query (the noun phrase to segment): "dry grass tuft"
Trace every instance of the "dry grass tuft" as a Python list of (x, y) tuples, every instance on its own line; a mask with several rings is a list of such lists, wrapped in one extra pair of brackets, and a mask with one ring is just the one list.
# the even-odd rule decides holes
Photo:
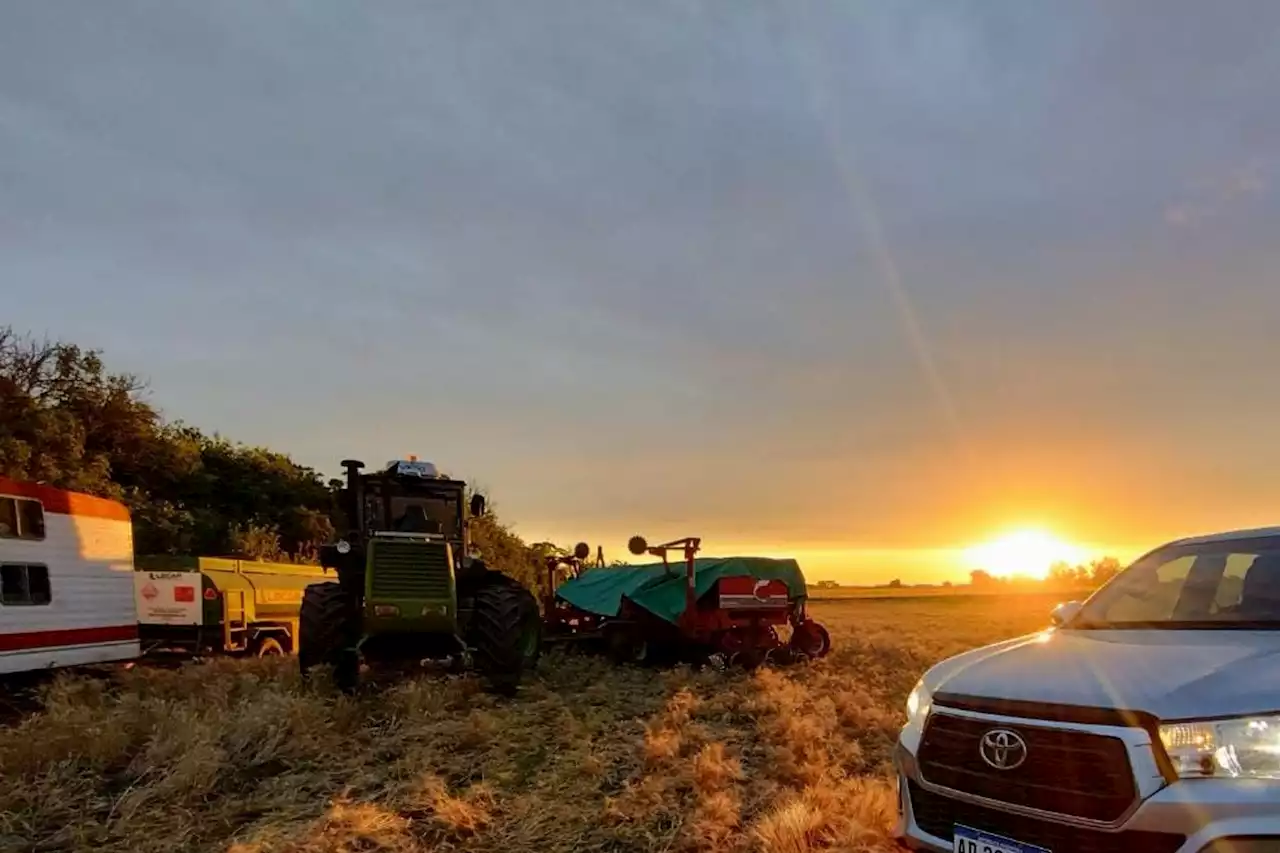
[(890, 773), (891, 750), (906, 693), (927, 664), (957, 650), (1043, 626), (1048, 601), (1018, 608), (1003, 599), (880, 600), (817, 603), (812, 610), (833, 632), (835, 652), (817, 664), (745, 674), (615, 668), (597, 659), (553, 653), (515, 701), (485, 694), (474, 678), (429, 675), (379, 686), (353, 699), (299, 680), (291, 661), (223, 661), (175, 670), (135, 669), (110, 681), (61, 677), (48, 689), (43, 710), (0, 733), (0, 850), (156, 853), (184, 850), (224, 853), (333, 853), (337, 851), (755, 851), (888, 851), (896, 806)]

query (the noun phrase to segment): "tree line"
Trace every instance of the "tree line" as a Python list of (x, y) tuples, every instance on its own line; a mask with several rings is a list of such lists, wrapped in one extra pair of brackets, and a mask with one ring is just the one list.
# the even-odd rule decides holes
[[(1054, 564), (1044, 578), (1017, 575), (1010, 577), (995, 575), (986, 570), (978, 569), (969, 572), (969, 586), (978, 589), (1009, 589), (1028, 590), (1040, 588), (1063, 589), (1078, 589), (1100, 586), (1119, 574), (1123, 567), (1118, 558), (1107, 556), (1077, 566), (1062, 562)], [(822, 580), (810, 585), (815, 590), (839, 589), (841, 585), (831, 580)], [(903, 589), (908, 587), (901, 579), (895, 579), (882, 586), (889, 589)], [(915, 588), (954, 587), (950, 580), (935, 584), (915, 584)]]
[(1021, 585), (1032, 584), (1067, 589), (1099, 586), (1116, 576), (1123, 568), (1119, 560), (1113, 557), (1104, 557), (1085, 564), (1073, 566), (1064, 562), (1057, 563), (1051, 566), (1046, 577), (1042, 579), (1019, 577), (1008, 578), (995, 576), (984, 570), (979, 569), (970, 572), (970, 582), (973, 587), (988, 588), (1004, 585)]
[[(286, 453), (245, 445), (180, 422), (169, 422), (146, 400), (147, 384), (135, 375), (109, 370), (100, 352), (64, 342), (38, 339), (0, 326), (0, 475), (119, 500), (132, 511), (136, 553), (241, 557), (246, 559), (314, 562), (319, 546), (331, 539), (338, 521), (337, 489), (342, 484), (292, 460)], [(540, 578), (541, 550), (529, 547), (493, 514), (477, 519), (472, 533), (487, 562), (536, 587)]]

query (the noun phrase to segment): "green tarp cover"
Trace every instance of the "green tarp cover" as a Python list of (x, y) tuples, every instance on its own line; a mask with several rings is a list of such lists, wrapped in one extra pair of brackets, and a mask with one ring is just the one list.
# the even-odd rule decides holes
[[(684, 610), (686, 565), (683, 561), (672, 561), (669, 573), (661, 563), (647, 565), (590, 569), (575, 579), (568, 580), (558, 588), (556, 595), (579, 609), (603, 616), (618, 615), (624, 597), (673, 624)], [(786, 584), (792, 598), (806, 597), (806, 586), (800, 567), (794, 559), (776, 559), (756, 557), (727, 557), (695, 559), (695, 584), (697, 597), (702, 597), (720, 578), (745, 575), (760, 579), (779, 579)]]

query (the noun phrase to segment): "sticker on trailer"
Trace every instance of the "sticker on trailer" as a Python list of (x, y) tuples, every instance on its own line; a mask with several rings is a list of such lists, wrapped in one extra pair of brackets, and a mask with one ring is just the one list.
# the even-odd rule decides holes
[(303, 596), (302, 591), (298, 590), (291, 590), (268, 589), (260, 591), (260, 599), (263, 603), (280, 604), (300, 604)]
[(135, 572), (135, 593), (139, 623), (154, 625), (200, 625), (203, 621), (202, 603), (197, 593), (202, 584), (202, 575), (197, 572)]
[(786, 608), (789, 603), (789, 591), (785, 583), (776, 579), (757, 579), (747, 576), (733, 576), (719, 579), (719, 602), (721, 607), (729, 609), (765, 609)]

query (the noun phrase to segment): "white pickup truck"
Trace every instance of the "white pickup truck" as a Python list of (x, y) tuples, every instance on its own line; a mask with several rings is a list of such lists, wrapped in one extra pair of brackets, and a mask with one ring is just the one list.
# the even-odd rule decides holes
[(908, 717), (896, 750), (900, 816), (897, 831), (900, 842), (914, 849), (974, 853), (1280, 853), (1280, 527), (1219, 534), (1170, 542), (1141, 558), (1084, 602), (1060, 605), (1053, 613), (1054, 627), (1041, 633), (977, 649), (941, 662), (927, 671), (908, 698)]

